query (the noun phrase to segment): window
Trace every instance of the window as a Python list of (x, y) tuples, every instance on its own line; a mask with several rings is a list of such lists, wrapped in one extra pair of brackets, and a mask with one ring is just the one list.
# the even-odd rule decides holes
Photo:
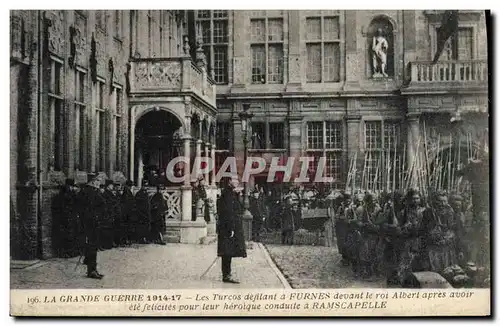
[(325, 176), (333, 178), (333, 187), (340, 187), (342, 183), (342, 172), (344, 159), (343, 130), (343, 125), (341, 121), (321, 121), (319, 122), (308, 122), (307, 127), (307, 150), (309, 157), (314, 157), (314, 161), (310, 162), (309, 168), (311, 177), (314, 178), (318, 165), (320, 157), (325, 157)]
[(283, 122), (251, 122), (251, 149), (285, 149), (285, 126)]
[(362, 181), (366, 189), (375, 190), (384, 190), (391, 191), (400, 185), (399, 175), (405, 168), (400, 166), (402, 161), (401, 152), (401, 137), (400, 122), (396, 121), (367, 121), (365, 124), (365, 143), (366, 151), (365, 158), (366, 180)]
[(217, 122), (216, 141), (216, 148), (219, 150), (230, 150), (231, 148), (232, 130), (232, 124), (229, 122)]
[(106, 166), (105, 137), (106, 137), (105, 128), (105, 108), (104, 104), (105, 88), (104, 86), (105, 84), (103, 80), (99, 80), (93, 84), (93, 100), (95, 113), (96, 147), (95, 149), (96, 151), (95, 171), (97, 172), (104, 171)]
[(252, 77), (252, 82), (257, 84), (262, 83), (273, 83), (278, 84), (283, 83), (283, 65), (284, 61), (283, 56), (283, 18), (256, 18), (251, 20), (251, 41), (252, 63), (251, 69)]
[(50, 132), (51, 154), (51, 159), (50, 164), (55, 171), (61, 171), (64, 166), (65, 160), (64, 161), (65, 145), (65, 128), (66, 122), (64, 106), (63, 87), (63, 82), (62, 78), (63, 74), (63, 63), (55, 58), (51, 58), (49, 67), (50, 73), (49, 93), (48, 94), (50, 114)]
[(321, 16), (319, 17), (310, 17), (306, 18), (306, 43), (307, 67), (306, 78), (308, 83), (333, 82), (340, 82), (340, 45), (339, 16)]
[(114, 13), (114, 36), (117, 38), (121, 38), (123, 34), (122, 29), (123, 31), (122, 22), (123, 18), (122, 20), (123, 11), (119, 10), (115, 10)]
[(77, 142), (75, 152), (75, 167), (80, 170), (86, 170), (86, 161), (87, 157), (86, 138), (87, 131), (86, 130), (86, 113), (85, 94), (86, 76), (85, 72), (77, 68), (75, 71), (75, 115), (76, 121), (75, 125), (76, 129), (76, 138), (75, 138)]
[(473, 59), (473, 29), (471, 28), (460, 27), (457, 33), (448, 39), (443, 50), (440, 60), (444, 61), (457, 60), (469, 60)]
[(96, 10), (95, 13), (96, 26), (101, 29), (104, 30), (106, 30), (107, 17), (106, 16), (106, 10)]
[(213, 78), (217, 84), (228, 84), (228, 21), (228, 10), (215, 10), (211, 11), (207, 10), (201, 10), (197, 12), (197, 19), (201, 27), (201, 37), (203, 42), (203, 46), (207, 60), (208, 66), (208, 71), (213, 71)]
[(114, 167), (115, 171), (120, 170), (121, 166), (121, 153), (120, 136), (122, 128), (121, 124), (122, 124), (123, 101), (122, 88), (118, 86), (114, 88), (113, 94), (114, 98), (114, 122), (115, 132), (114, 136), (115, 148), (115, 163)]

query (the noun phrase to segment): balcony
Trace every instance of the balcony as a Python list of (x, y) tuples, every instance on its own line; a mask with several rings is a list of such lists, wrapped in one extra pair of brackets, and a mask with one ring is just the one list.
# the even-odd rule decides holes
[(443, 92), (462, 89), (471, 90), (486, 90), (488, 86), (488, 64), (486, 60), (458, 60), (454, 61), (439, 62), (434, 64), (431, 62), (411, 62), (409, 67), (410, 75), (406, 85), (406, 91), (416, 91), (421, 90)]
[(216, 94), (215, 82), (204, 72), (193, 63), (189, 57), (180, 57), (178, 58), (137, 58), (131, 59), (129, 76), (130, 90), (131, 95), (166, 96), (193, 95), (202, 101), (215, 108)]

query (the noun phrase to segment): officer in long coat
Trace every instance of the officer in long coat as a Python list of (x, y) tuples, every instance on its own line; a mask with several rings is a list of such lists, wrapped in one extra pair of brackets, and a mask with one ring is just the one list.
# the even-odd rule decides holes
[(217, 255), (222, 258), (222, 272), (223, 282), (228, 283), (240, 283), (231, 276), (231, 262), (233, 257), (240, 257), (244, 258), (247, 256), (241, 214), (243, 208), (236, 190), (239, 184), (238, 180), (232, 178), (223, 190), (217, 204), (218, 212), (217, 230), (218, 238)]
[(140, 243), (148, 243), (148, 239), (150, 235), (151, 214), (151, 210), (149, 196), (147, 190), (147, 184), (148, 183), (144, 182), (141, 188), (135, 196), (136, 208), (137, 219), (136, 226), (136, 236)]
[(293, 209), (293, 201), (291, 196), (287, 196), (285, 199), (284, 207), (281, 214), (282, 223), (281, 228), (281, 240), (282, 244), (293, 245), (294, 241), (295, 223), (295, 217), (296, 213)]
[(135, 232), (135, 225), (132, 223), (133, 219), (135, 207), (135, 201), (134, 196), (131, 190), (133, 183), (129, 180), (127, 180), (120, 199), (121, 203), (121, 221), (120, 238), (119, 243), (120, 245), (129, 244)]
[(261, 230), (264, 220), (264, 206), (263, 199), (259, 191), (255, 190), (250, 198), (250, 211), (253, 217), (252, 222), (252, 237), (253, 241), (260, 242), (260, 234)]
[(79, 221), (79, 215), (78, 194), (74, 179), (66, 179), (65, 184), (62, 188), (60, 193), (55, 197), (53, 202), (54, 230), (54, 239), (56, 249), (58, 256), (66, 258), (76, 256), (79, 252), (77, 240), (80, 232)]
[(119, 219), (120, 211), (120, 203), (119, 198), (115, 195), (114, 188), (114, 184), (112, 180), (106, 180), (105, 185), (105, 189), (103, 195), (105, 201), (106, 209), (106, 213), (103, 220), (102, 227), (102, 231), (101, 244), (102, 248), (106, 249), (110, 249), (113, 247), (114, 241), (115, 222), (118, 217)]
[(154, 243), (162, 245), (167, 245), (163, 238), (162, 234), (166, 231), (165, 216), (168, 207), (165, 199), (163, 195), (160, 191), (160, 186), (157, 186), (157, 190), (151, 199), (151, 231), (149, 239)]
[(105, 201), (99, 188), (100, 182), (96, 174), (89, 174), (88, 178), (89, 182), (85, 185), (81, 191), (81, 215), (85, 236), (85, 257), (84, 262), (87, 266), (87, 277), (95, 279), (101, 279), (104, 275), (99, 273), (97, 270), (97, 256), (100, 231), (100, 227), (103, 217), (106, 213)]

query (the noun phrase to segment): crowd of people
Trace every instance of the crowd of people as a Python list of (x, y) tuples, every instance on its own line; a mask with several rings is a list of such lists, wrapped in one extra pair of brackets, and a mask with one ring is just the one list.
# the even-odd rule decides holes
[[(88, 276), (94, 278), (101, 278), (100, 274), (96, 272), (94, 252), (105, 250), (120, 246), (128, 246), (134, 243), (153, 243), (166, 245), (162, 235), (165, 231), (165, 214), (167, 210), (166, 202), (158, 186), (154, 195), (150, 197), (147, 190), (148, 186), (146, 181), (135, 195), (132, 190), (132, 181), (127, 181), (124, 185), (108, 180), (103, 181), (96, 174), (89, 174), (89, 184), (76, 185), (73, 179), (67, 179), (59, 194), (53, 200), (53, 239), (55, 251), (58, 256), (67, 258), (82, 255), (86, 256), (85, 263), (88, 267)], [(89, 262), (89, 249), (91, 258)]]

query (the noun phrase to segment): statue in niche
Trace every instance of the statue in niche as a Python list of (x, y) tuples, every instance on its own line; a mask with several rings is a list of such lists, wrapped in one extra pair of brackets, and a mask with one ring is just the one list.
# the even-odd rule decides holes
[(374, 78), (388, 77), (387, 70), (386, 71), (387, 65), (387, 56), (389, 48), (389, 44), (387, 40), (383, 35), (382, 29), (378, 28), (373, 38), (372, 45), (373, 74)]

